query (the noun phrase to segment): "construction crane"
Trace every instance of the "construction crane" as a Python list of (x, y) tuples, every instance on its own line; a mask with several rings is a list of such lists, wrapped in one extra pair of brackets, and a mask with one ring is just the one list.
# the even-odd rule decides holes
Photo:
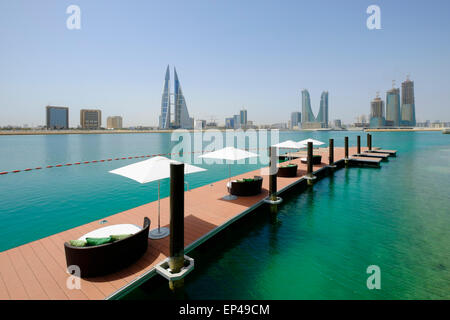
[(211, 115), (210, 120), (207, 124), (206, 126), (209, 127), (217, 127), (217, 118), (214, 117), (216, 116), (212, 116)]

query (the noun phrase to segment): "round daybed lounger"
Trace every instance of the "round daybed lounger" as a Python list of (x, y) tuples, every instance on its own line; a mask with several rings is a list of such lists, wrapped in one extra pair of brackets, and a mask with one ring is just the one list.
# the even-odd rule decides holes
[[(321, 164), (322, 156), (320, 155), (313, 155), (313, 164)], [(307, 158), (301, 158), (301, 162), (305, 164), (307, 163)]]
[(227, 187), (230, 194), (238, 196), (252, 196), (261, 193), (262, 189), (262, 184), (263, 178), (259, 176), (255, 176), (252, 179), (234, 180), (228, 183)]
[(293, 177), (297, 176), (297, 172), (298, 166), (295, 164), (289, 164), (291, 165), (277, 167), (279, 168), (278, 169), (277, 176), (280, 177)]
[(148, 245), (148, 236), (150, 224), (150, 219), (146, 217), (144, 219), (143, 228), (131, 224), (113, 225), (95, 230), (79, 238), (79, 240), (83, 240), (89, 237), (96, 238), (107, 237), (111, 235), (124, 234), (132, 234), (131, 236), (109, 243), (95, 246), (77, 247), (71, 245), (67, 242), (64, 243), (67, 267), (74, 265), (80, 267), (80, 277), (84, 278), (105, 275), (119, 270), (131, 264), (140, 258), (146, 252)]

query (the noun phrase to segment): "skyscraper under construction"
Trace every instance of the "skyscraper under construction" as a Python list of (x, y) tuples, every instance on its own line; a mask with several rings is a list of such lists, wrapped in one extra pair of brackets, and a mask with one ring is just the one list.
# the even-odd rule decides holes
[(406, 126), (416, 126), (415, 108), (414, 87), (414, 82), (409, 79), (409, 76), (407, 76), (407, 80), (402, 83), (402, 95), (401, 118), (401, 125)]

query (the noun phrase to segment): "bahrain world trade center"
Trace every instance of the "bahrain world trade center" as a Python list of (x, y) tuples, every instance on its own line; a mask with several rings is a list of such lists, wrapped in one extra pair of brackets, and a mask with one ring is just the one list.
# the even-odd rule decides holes
[[(186, 103), (175, 67), (174, 70), (174, 93), (170, 93), (170, 67), (167, 66), (164, 82), (161, 105), (161, 113), (159, 119), (159, 129), (175, 129), (179, 128), (186, 129), (193, 129), (193, 118), (190, 118)], [(173, 116), (173, 122), (172, 119), (171, 114), (172, 106), (174, 111)]]

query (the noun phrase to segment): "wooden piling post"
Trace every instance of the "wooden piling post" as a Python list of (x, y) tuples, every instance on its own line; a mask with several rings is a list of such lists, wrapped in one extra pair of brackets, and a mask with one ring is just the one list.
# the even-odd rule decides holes
[(270, 147), (269, 151), (270, 163), (269, 184), (269, 194), (270, 200), (275, 201), (277, 198), (277, 161), (278, 163), (277, 155), (277, 151), (276, 147)]
[(329, 165), (330, 167), (334, 167), (334, 139), (329, 139)]
[[(184, 267), (184, 163), (171, 163), (170, 166), (170, 255), (168, 263), (172, 273), (178, 273)], [(176, 291), (184, 286), (184, 279), (181, 280), (169, 281), (169, 286), (171, 290)]]
[(372, 137), (370, 133), (368, 133), (367, 136), (367, 142), (368, 150), (371, 151), (372, 149)]
[(313, 181), (316, 177), (313, 174), (313, 144), (312, 142), (308, 142), (307, 147), (307, 172), (306, 177), (308, 184), (309, 185), (313, 185)]
[(269, 157), (270, 161), (269, 168), (269, 198), (264, 201), (268, 204), (270, 213), (270, 219), (272, 223), (277, 223), (278, 204), (283, 200), (277, 196), (277, 184), (278, 160), (277, 147), (270, 147), (269, 152)]
[(360, 154), (361, 152), (361, 136), (358, 135), (357, 138), (357, 154)]
[(345, 164), (348, 165), (349, 159), (349, 143), (348, 143), (349, 141), (347, 135), (345, 138)]

